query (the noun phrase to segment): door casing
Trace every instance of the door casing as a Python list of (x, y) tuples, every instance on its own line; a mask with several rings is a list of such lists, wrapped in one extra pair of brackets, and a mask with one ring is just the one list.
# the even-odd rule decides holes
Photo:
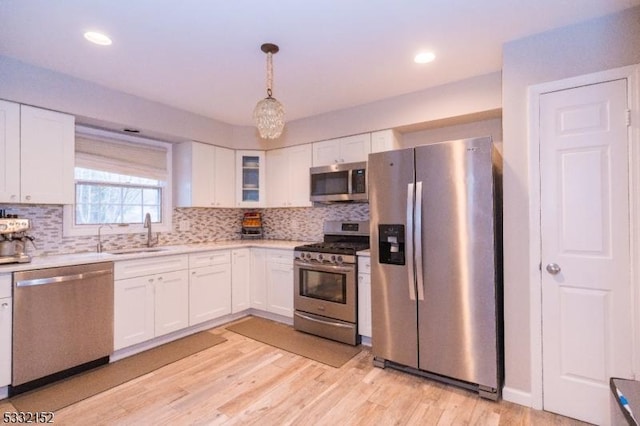
[(540, 215), (541, 203), (540, 172), (540, 157), (539, 153), (540, 143), (539, 124), (540, 96), (546, 93), (619, 79), (628, 79), (628, 104), (631, 109), (629, 132), (630, 147), (629, 158), (630, 183), (631, 233), (631, 275), (634, 312), (632, 312), (633, 324), (633, 369), (637, 376), (640, 371), (640, 339), (637, 334), (640, 327), (640, 310), (636, 308), (640, 302), (640, 215), (640, 161), (640, 96), (635, 95), (640, 91), (640, 64), (531, 86), (528, 91), (528, 111), (529, 117), (528, 140), (529, 175), (528, 179), (529, 195), (529, 277), (530, 321), (531, 373), (531, 387), (530, 406), (537, 409), (543, 409), (542, 348), (542, 299), (541, 288), (542, 284), (541, 259), (541, 226)]

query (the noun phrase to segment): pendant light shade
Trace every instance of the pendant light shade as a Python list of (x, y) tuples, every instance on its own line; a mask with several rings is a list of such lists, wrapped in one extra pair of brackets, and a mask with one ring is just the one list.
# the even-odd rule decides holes
[(275, 139), (281, 136), (284, 126), (284, 108), (280, 102), (272, 96), (273, 71), (272, 56), (279, 51), (279, 47), (275, 44), (267, 43), (261, 46), (261, 50), (267, 54), (267, 97), (259, 101), (256, 106), (253, 113), (253, 117), (261, 137), (265, 139)]

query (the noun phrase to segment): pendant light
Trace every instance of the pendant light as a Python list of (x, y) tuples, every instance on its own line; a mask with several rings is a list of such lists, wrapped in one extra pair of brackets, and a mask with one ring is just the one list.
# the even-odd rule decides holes
[(284, 108), (280, 102), (272, 96), (273, 71), (272, 56), (280, 50), (276, 44), (266, 43), (261, 46), (261, 50), (267, 55), (267, 97), (259, 101), (256, 106), (253, 113), (253, 117), (261, 137), (265, 139), (275, 139), (281, 136), (284, 126)]

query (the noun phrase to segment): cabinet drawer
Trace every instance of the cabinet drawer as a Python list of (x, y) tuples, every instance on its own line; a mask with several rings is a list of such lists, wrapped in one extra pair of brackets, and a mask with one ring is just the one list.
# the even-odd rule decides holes
[(231, 258), (230, 251), (226, 250), (222, 250), (220, 251), (213, 251), (193, 254), (189, 255), (189, 268), (193, 268), (227, 264), (231, 263)]
[(269, 249), (267, 252), (267, 262), (270, 263), (284, 264), (289, 265), (293, 263), (293, 250), (287, 250)]
[(371, 266), (370, 256), (358, 256), (358, 272), (361, 273), (370, 274)]
[(12, 275), (10, 274), (0, 274), (0, 298), (11, 297), (12, 293)]
[(188, 269), (188, 255), (179, 255), (177, 256), (156, 256), (148, 258), (124, 261), (118, 261), (114, 263), (114, 280), (123, 279), (172, 271)]

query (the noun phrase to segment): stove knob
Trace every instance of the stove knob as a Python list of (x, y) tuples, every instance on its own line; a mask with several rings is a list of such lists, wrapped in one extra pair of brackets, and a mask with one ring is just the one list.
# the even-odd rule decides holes
[(331, 255), (330, 259), (331, 263), (336, 263), (336, 257), (335, 255)]
[(317, 255), (317, 260), (322, 262), (324, 258), (323, 253), (322, 255), (321, 253)]
[(338, 257), (337, 255), (336, 261), (338, 264), (342, 264), (343, 262), (343, 257), (339, 255)]

